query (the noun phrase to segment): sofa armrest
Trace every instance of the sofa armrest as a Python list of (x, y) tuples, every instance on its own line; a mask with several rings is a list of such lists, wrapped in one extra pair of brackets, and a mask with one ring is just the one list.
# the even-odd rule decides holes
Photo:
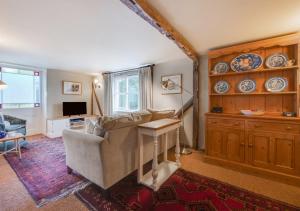
[(104, 188), (103, 175), (103, 161), (101, 153), (101, 146), (104, 140), (104, 138), (91, 134), (84, 133), (79, 131), (67, 129), (63, 131), (63, 140), (65, 148), (66, 154), (66, 165), (94, 183)]
[(100, 156), (100, 151), (101, 143), (104, 139), (104, 138), (91, 134), (80, 132), (80, 131), (65, 129), (63, 132), (63, 138), (66, 154), (66, 159), (67, 165), (72, 161), (76, 160), (81, 161), (84, 159), (86, 160), (93, 159), (101, 159)]
[(9, 122), (9, 123), (13, 125), (16, 124), (22, 125), (26, 125), (26, 120), (25, 120), (15, 117), (8, 115), (2, 115), (4, 116), (4, 120)]

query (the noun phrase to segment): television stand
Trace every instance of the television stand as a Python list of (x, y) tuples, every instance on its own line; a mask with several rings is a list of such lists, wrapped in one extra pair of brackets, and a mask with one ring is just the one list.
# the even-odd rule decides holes
[(85, 126), (85, 119), (84, 117), (81, 117), (77, 118), (70, 118), (69, 121), (70, 129), (83, 129)]
[(82, 115), (80, 116), (76, 116), (60, 117), (51, 119), (47, 119), (47, 131), (46, 133), (47, 137), (52, 138), (61, 137), (64, 129), (69, 129), (80, 130), (85, 129), (85, 124), (87, 119), (94, 120), (98, 119), (97, 118), (97, 116), (93, 115)]

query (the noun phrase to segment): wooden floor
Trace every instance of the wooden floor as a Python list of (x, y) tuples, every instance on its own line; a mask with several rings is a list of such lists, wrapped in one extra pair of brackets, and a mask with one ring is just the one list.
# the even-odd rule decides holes
[[(248, 190), (260, 194), (292, 204), (300, 207), (300, 187), (289, 185), (258, 176), (243, 173), (225, 168), (221, 166), (214, 165), (203, 162), (203, 157), (201, 152), (194, 152), (193, 154), (181, 157), (182, 167), (187, 170), (231, 184)], [(87, 210), (83, 204), (73, 195), (63, 199), (48, 204), (40, 208), (36, 208), (34, 203), (30, 196), (11, 168), (4, 158), (0, 155), (0, 211), (27, 210), (53, 210), (58, 211), (62, 210), (67, 211)]]

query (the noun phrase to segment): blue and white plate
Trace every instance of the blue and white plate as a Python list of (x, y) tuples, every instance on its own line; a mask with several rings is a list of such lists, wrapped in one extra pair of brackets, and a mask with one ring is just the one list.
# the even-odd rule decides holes
[(252, 53), (248, 53), (246, 54), (242, 54), (233, 59), (230, 65), (232, 70), (236, 72), (241, 72), (249, 70), (253, 70), (258, 68), (263, 64), (263, 60), (261, 56), (257, 54)]
[(217, 63), (214, 67), (213, 73), (216, 74), (224, 73), (228, 72), (229, 68), (229, 65), (227, 63), (223, 62), (218, 62), (220, 63)]
[(240, 81), (240, 83), (238, 84), (238, 88), (240, 92), (245, 93), (250, 93), (254, 91), (255, 91), (256, 87), (256, 82), (254, 80), (248, 79), (247, 79)]
[(288, 57), (284, 54), (280, 53), (276, 53), (271, 55), (266, 59), (265, 65), (270, 68), (274, 68), (283, 67), (285, 66), (288, 60)]
[(220, 81), (219, 81), (215, 84), (214, 88), (215, 92), (219, 94), (223, 94), (229, 91), (230, 87), (229, 83), (227, 81), (223, 80)]
[(288, 83), (287, 79), (286, 78), (278, 77), (273, 77), (269, 79), (265, 82), (265, 87), (267, 91), (272, 92), (280, 92), (282, 91), (287, 87)]

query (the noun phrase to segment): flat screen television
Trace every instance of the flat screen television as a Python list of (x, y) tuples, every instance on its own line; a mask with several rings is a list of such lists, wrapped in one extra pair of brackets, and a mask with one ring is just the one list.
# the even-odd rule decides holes
[(63, 116), (79, 115), (86, 114), (87, 114), (87, 109), (86, 102), (63, 102)]

